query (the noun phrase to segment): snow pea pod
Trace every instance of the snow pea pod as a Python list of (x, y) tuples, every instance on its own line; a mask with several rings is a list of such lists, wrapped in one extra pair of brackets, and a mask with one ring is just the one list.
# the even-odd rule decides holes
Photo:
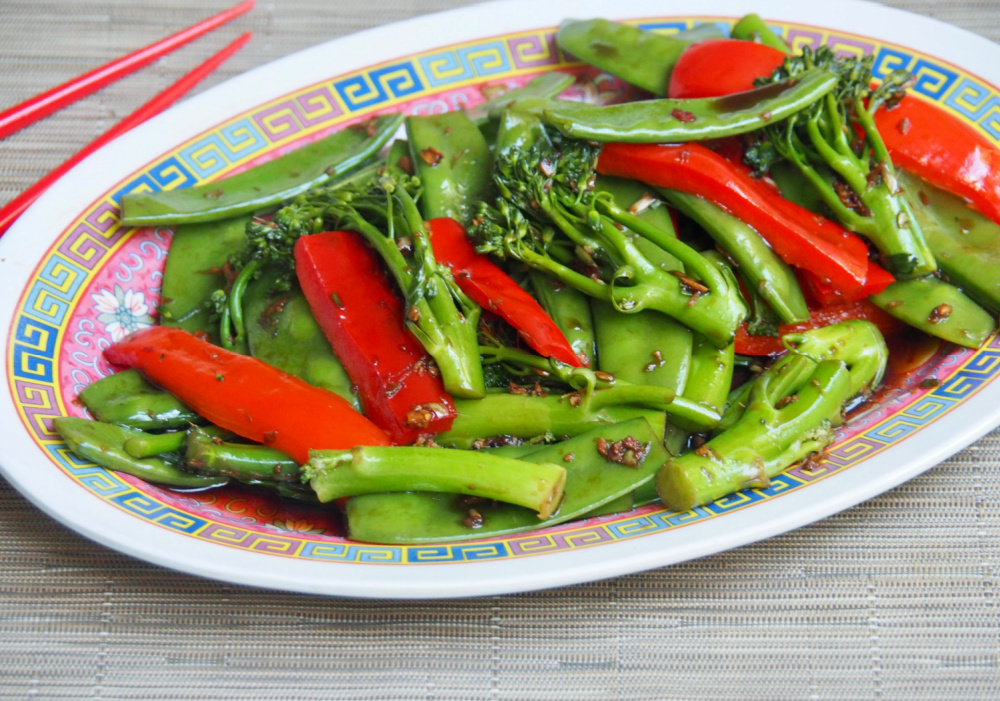
[(894, 282), (881, 293), (868, 298), (876, 305), (891, 315), (928, 334), (966, 347), (977, 348), (987, 340), (996, 326), (992, 316), (957, 288), (937, 278), (929, 277)]
[(698, 223), (732, 259), (739, 267), (741, 273), (777, 315), (781, 322), (788, 324), (809, 320), (809, 312), (800, 287), (792, 270), (773, 250), (755, 230), (714, 204), (698, 196), (667, 189), (657, 189), (665, 198), (680, 211)]
[(503, 393), (488, 393), (484, 398), (477, 400), (454, 400), (457, 414), (450, 430), (436, 436), (435, 441), (444, 447), (470, 448), (486, 439), (497, 436), (529, 439), (548, 433), (558, 436), (575, 436), (601, 425), (618, 423), (636, 418), (645, 418), (657, 429), (661, 440), (663, 430), (662, 411), (634, 406), (613, 405), (591, 408), (583, 404), (574, 407), (570, 400), (557, 396), (533, 396)]
[(219, 220), (267, 209), (299, 194), (347, 173), (375, 156), (399, 128), (403, 119), (402, 115), (390, 114), (344, 129), (268, 162), (224, 179), (184, 189), (149, 193), (134, 193), (122, 197), (123, 224), (130, 226), (168, 225)]
[(405, 122), (410, 148), (410, 158), (423, 187), (419, 204), (424, 219), (429, 220), (441, 217), (450, 217), (466, 227), (474, 216), (478, 202), (491, 200), (493, 191), (490, 149), (482, 133), (463, 111), (432, 115), (407, 117)]
[(205, 488), (223, 485), (229, 480), (225, 477), (196, 475), (185, 471), (161, 458), (136, 459), (124, 449), (124, 441), (141, 433), (136, 430), (97, 421), (72, 417), (58, 417), (53, 420), (54, 428), (76, 455), (108, 469), (128, 474), (156, 484), (181, 488)]
[(79, 399), (99, 421), (145, 430), (169, 429), (186, 427), (193, 423), (203, 423), (202, 418), (174, 396), (150, 384), (135, 370), (126, 370), (101, 379), (87, 386), (80, 392)]
[(685, 99), (662, 99), (603, 106), (557, 100), (527, 99), (516, 102), (514, 109), (536, 115), (568, 137), (600, 142), (653, 143), (674, 143), (715, 139), (747, 133), (784, 119), (806, 108), (833, 91), (838, 83), (837, 75), (823, 68), (815, 68), (802, 73), (793, 80), (776, 83), (749, 91), (720, 97)]
[(534, 296), (564, 334), (574, 352), (587, 367), (593, 366), (596, 357), (596, 345), (594, 327), (588, 297), (575, 289), (566, 286), (556, 279), (536, 271), (530, 271), (529, 278)]
[[(542, 523), (530, 509), (505, 504), (484, 502), (474, 503), (451, 494), (407, 493), (375, 494), (352, 498), (346, 505), (349, 537), (356, 540), (384, 543), (430, 543), (499, 535), (536, 529), (591, 514), (594, 510), (630, 494), (643, 485), (650, 483), (658, 468), (670, 458), (659, 444), (654, 430), (643, 418), (599, 428), (563, 442), (543, 447), (522, 457), (524, 461), (564, 465), (567, 474), (563, 502), (555, 514)], [(637, 465), (617, 464), (608, 460), (598, 451), (598, 441), (603, 440), (606, 446), (630, 439), (647, 451)], [(632, 508), (630, 500), (624, 509)]]
[(607, 302), (593, 299), (591, 305), (597, 342), (598, 368), (620, 380), (635, 384), (662, 387), (681, 393), (685, 386), (690, 368), (692, 331), (665, 315), (650, 311), (627, 314), (620, 312)]
[(329, 390), (341, 396), (361, 412), (360, 400), (351, 381), (318, 324), (302, 291), (297, 286), (285, 293), (274, 288), (280, 274), (270, 270), (249, 286), (244, 297), (244, 312), (248, 321), (246, 330), (250, 354), (283, 371), (296, 376), (314, 386)]
[(194, 333), (207, 333), (211, 341), (218, 344), (218, 323), (212, 321), (212, 294), (228, 285), (223, 269), (230, 257), (243, 249), (246, 240), (245, 229), (250, 217), (235, 217), (222, 221), (178, 226), (173, 236), (164, 270), (160, 311), (160, 323), (165, 326), (175, 327)]
[(602, 19), (565, 21), (557, 31), (556, 40), (560, 48), (585, 62), (622, 79), (655, 95), (666, 95), (670, 72), (683, 51), (692, 41), (646, 31), (633, 26)]
[(942, 272), (971, 297), (994, 313), (1000, 312), (1000, 239), (1000, 225), (969, 207), (963, 199), (929, 184), (916, 176), (897, 170), (897, 176), (906, 199)]

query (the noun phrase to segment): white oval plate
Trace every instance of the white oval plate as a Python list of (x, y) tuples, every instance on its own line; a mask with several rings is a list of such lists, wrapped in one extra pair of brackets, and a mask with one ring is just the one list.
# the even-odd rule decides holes
[[(107, 372), (99, 353), (114, 337), (151, 320), (169, 231), (126, 233), (117, 228), (115, 197), (127, 189), (171, 187), (217, 178), (382, 109), (449, 110), (481, 99), (480, 84), (518, 83), (562, 60), (551, 42), (552, 29), (565, 17), (601, 16), (633, 20), (666, 32), (708, 20), (726, 25), (749, 10), (745, 1), (682, 0), (666, 6), (657, 0), (625, 0), (621, 2), (508, 2), (470, 7), (371, 30), (311, 48), (245, 74), (181, 104), (100, 150), (51, 188), (0, 242), (0, 327), (8, 331), (0, 422), (5, 440), (0, 459), (5, 477), (45, 512), (88, 537), (126, 553), (179, 570), (233, 582), (298, 591), (363, 597), (434, 598), (517, 592), (588, 581), (679, 562), (769, 537), (817, 520), (891, 488), (938, 463), (1000, 423), (1000, 346), (995, 339), (977, 353), (948, 349), (842, 430), (828, 462), (815, 470), (791, 470), (767, 490), (743, 493), (682, 515), (651, 508), (534, 533), (463, 544), (428, 547), (368, 546), (337, 538), (321, 515), (248, 495), (177, 495), (73, 460), (46, 423), (53, 415), (82, 413), (72, 400), (80, 387)], [(874, 51), (878, 71), (906, 66), (918, 74), (917, 89), (996, 139), (1000, 133), (1000, 47), (962, 30), (894, 10), (867, 4), (760, 0), (751, 7), (798, 44), (826, 41), (847, 52)], [(622, 86), (590, 72), (583, 90), (616, 90)], [(941, 381), (935, 389), (920, 389), (919, 379), (932, 375)]]

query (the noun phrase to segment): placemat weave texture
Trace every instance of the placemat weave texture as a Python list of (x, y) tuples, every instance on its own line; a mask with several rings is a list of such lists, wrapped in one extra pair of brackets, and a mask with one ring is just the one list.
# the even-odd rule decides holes
[[(0, 699), (602, 699), (1000, 699), (1000, 626), (997, 598), (1000, 573), (1000, 433), (996, 431), (926, 474), (861, 506), (784, 536), (699, 561), (601, 582), (524, 595), (423, 603), (332, 599), (230, 586), (162, 569), (93, 544), (47, 518), (0, 479)], [(134, 108), (237, 36), (251, 29), (256, 38), (199, 90), (306, 46), (380, 24), (471, 3), (466, 0), (286, 0), (260, 3), (251, 14), (0, 143), (0, 202), (8, 201)], [(223, 9), (235, 0), (92, 1), (4, 0), (0, 3), (0, 105), (8, 106)], [(1000, 42), (1000, 0), (893, 0), (890, 5), (938, 18)]]

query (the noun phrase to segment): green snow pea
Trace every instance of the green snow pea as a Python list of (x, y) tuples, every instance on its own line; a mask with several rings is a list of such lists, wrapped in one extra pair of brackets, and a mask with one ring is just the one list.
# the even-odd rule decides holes
[(238, 253), (244, 247), (246, 239), (245, 230), (250, 217), (235, 217), (227, 220), (178, 226), (173, 236), (164, 270), (160, 311), (160, 323), (165, 326), (180, 328), (193, 333), (198, 332), (207, 333), (212, 342), (218, 343), (218, 323), (211, 322), (213, 293), (228, 286), (223, 270), (231, 255)]
[(657, 189), (667, 201), (701, 226), (737, 265), (740, 272), (777, 315), (781, 322), (787, 324), (798, 323), (809, 319), (809, 311), (794, 272), (773, 250), (756, 231), (738, 219), (711, 202), (697, 196), (666, 189)]
[(79, 399), (96, 418), (103, 422), (147, 430), (185, 428), (193, 423), (202, 423), (203, 419), (172, 395), (150, 384), (135, 370), (126, 370), (95, 381), (80, 392)]
[(214, 221), (268, 209), (301, 193), (344, 175), (375, 156), (399, 128), (403, 119), (402, 115), (391, 114), (377, 117), (369, 121), (343, 129), (324, 138), (260, 165), (224, 179), (184, 189), (147, 193), (133, 193), (122, 197), (122, 223), (127, 226), (149, 226)]
[(957, 288), (933, 276), (893, 282), (882, 293), (869, 297), (872, 302), (885, 311), (908, 324), (928, 334), (966, 347), (977, 348), (987, 340), (995, 328), (995, 321), (990, 314)]
[(180, 488), (207, 488), (225, 484), (228, 480), (223, 477), (199, 475), (184, 471), (174, 464), (160, 458), (136, 459), (125, 450), (124, 444), (129, 438), (141, 434), (137, 430), (92, 420), (69, 417), (58, 417), (53, 420), (54, 428), (76, 455), (108, 469), (128, 474), (156, 484)]
[(994, 313), (1000, 313), (1000, 225), (968, 207), (963, 199), (939, 189), (908, 173), (897, 170), (896, 174), (906, 199), (943, 273), (971, 297)]
[(661, 99), (604, 106), (557, 100), (525, 99), (517, 102), (514, 108), (522, 112), (535, 115), (570, 138), (600, 142), (665, 143), (708, 140), (747, 133), (784, 119), (806, 108), (833, 91), (838, 83), (837, 75), (823, 68), (815, 68), (800, 74), (793, 80), (777, 83), (753, 90), (721, 97), (686, 99)]
[(462, 111), (432, 115), (407, 117), (405, 122), (410, 148), (410, 159), (422, 185), (422, 193), (419, 204), (425, 220), (441, 217), (451, 217), (466, 227), (474, 216), (478, 202), (489, 200), (493, 197), (490, 150), (485, 138), (471, 119)]
[[(536, 529), (588, 515), (604, 506), (631, 508), (631, 493), (643, 485), (651, 483), (657, 470), (670, 457), (659, 444), (654, 429), (641, 418), (626, 422), (598, 428), (563, 442), (541, 447), (522, 458), (526, 461), (556, 464), (566, 467), (566, 481), (563, 501), (557, 512), (542, 523), (530, 509), (507, 504), (473, 500), (450, 494), (431, 494), (426, 492), (375, 494), (349, 499), (346, 508), (349, 537), (355, 540), (384, 543), (430, 543), (499, 535)], [(612, 446), (622, 440), (631, 445), (639, 445), (647, 451), (641, 461), (633, 451), (634, 466), (608, 461), (597, 449), (599, 439)]]
[(581, 292), (565, 285), (558, 280), (537, 271), (530, 271), (529, 276), (532, 293), (567, 338), (575, 354), (589, 367), (595, 365), (596, 357), (596, 343), (594, 326), (588, 297)]
[(680, 55), (692, 42), (684, 39), (645, 31), (637, 27), (601, 19), (565, 21), (558, 30), (555, 38), (559, 47), (582, 61), (599, 68), (655, 95), (664, 96), (667, 92), (670, 74)]
[(663, 387), (679, 394), (683, 392), (690, 368), (693, 331), (665, 315), (650, 311), (629, 314), (621, 313), (605, 301), (593, 299), (591, 305), (597, 342), (597, 367), (619, 379), (633, 384)]
[(333, 392), (344, 398), (360, 411), (360, 401), (345, 370), (316, 321), (301, 289), (297, 286), (286, 292), (274, 289), (280, 274), (276, 271), (267, 271), (249, 286), (243, 299), (244, 314), (247, 320), (246, 333), (250, 354), (283, 371), (296, 376), (310, 384)]
[(506, 393), (488, 393), (484, 398), (477, 400), (455, 400), (457, 415), (450, 430), (435, 436), (435, 441), (444, 447), (470, 448), (496, 436), (530, 439), (546, 434), (558, 436), (575, 436), (588, 431), (599, 425), (612, 424), (636, 418), (646, 418), (659, 432), (661, 439), (663, 430), (662, 411), (627, 405), (600, 405), (593, 407), (582, 404), (574, 407), (569, 399), (556, 396), (531, 396)]

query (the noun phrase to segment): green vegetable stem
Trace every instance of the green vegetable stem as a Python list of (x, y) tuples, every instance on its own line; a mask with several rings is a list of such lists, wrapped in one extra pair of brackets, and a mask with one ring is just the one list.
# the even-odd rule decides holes
[[(666, 505), (677, 511), (686, 511), (745, 488), (766, 488), (771, 477), (812, 453), (820, 451), (833, 440), (833, 432), (829, 425), (828, 417), (840, 409), (850, 392), (850, 375), (843, 362), (829, 360), (818, 363), (805, 356), (793, 354), (782, 359), (755, 380), (750, 392), (748, 404), (740, 419), (729, 428), (699, 448), (667, 462), (657, 474), (658, 493)], [(802, 379), (786, 391), (776, 391), (776, 384), (785, 390), (782, 374)]]
[(197, 475), (186, 471), (175, 464), (160, 458), (135, 458), (125, 450), (124, 445), (128, 439), (141, 435), (137, 430), (86, 419), (70, 417), (58, 417), (53, 420), (53, 426), (75, 455), (109, 469), (128, 474), (156, 484), (178, 488), (208, 488), (224, 484), (228, 481), (225, 477)]
[[(610, 197), (593, 197), (593, 147), (583, 142), (563, 141), (556, 146), (536, 119), (508, 111), (498, 140), (496, 181), (502, 195), (493, 206), (482, 206), (479, 223), (471, 230), (480, 251), (520, 261), (592, 297), (607, 301), (623, 312), (651, 309), (664, 313), (711, 338), (719, 347), (729, 344), (746, 311), (735, 284), (692, 249), (660, 229), (616, 206)], [(683, 264), (686, 272), (678, 277), (648, 260), (621, 225), (671, 254)]]
[[(787, 84), (788, 80), (802, 79), (820, 69), (837, 76), (835, 90), (786, 120), (765, 125), (763, 138), (747, 151), (746, 161), (764, 173), (778, 157), (789, 161), (816, 190), (839, 221), (848, 229), (865, 236), (879, 249), (886, 267), (898, 277), (917, 277), (933, 273), (937, 266), (919, 225), (901, 192), (888, 151), (874, 124), (872, 114), (883, 106), (895, 104), (902, 96), (910, 74), (897, 70), (885, 78), (878, 88), (871, 89), (873, 57), (855, 58), (838, 57), (828, 46), (814, 52), (806, 46), (801, 56), (789, 57), (765, 84), (772, 86)], [(855, 142), (855, 128), (865, 135), (860, 143)]]
[(702, 227), (736, 264), (739, 272), (746, 280), (750, 289), (760, 296), (777, 316), (781, 323), (789, 324), (802, 322), (809, 318), (809, 311), (794, 272), (773, 250), (755, 230), (709, 201), (697, 196), (666, 189), (658, 189), (659, 193), (671, 204)]
[(355, 540), (383, 543), (432, 543), (493, 536), (535, 529), (590, 515), (602, 507), (608, 507), (607, 513), (630, 509), (633, 502), (631, 495), (638, 488), (651, 484), (656, 471), (670, 457), (659, 444), (655, 430), (644, 419), (635, 419), (609, 426), (601, 426), (563, 442), (546, 446), (538, 446), (520, 458), (526, 462), (562, 465), (566, 470), (564, 497), (558, 512), (543, 522), (529, 509), (504, 503), (447, 494), (421, 492), (374, 494), (350, 498), (346, 507), (349, 537)]
[[(126, 439), (123, 445), (125, 451), (135, 458), (147, 458), (165, 454), (181, 452), (187, 446), (189, 431), (180, 430), (157, 434), (139, 433)], [(229, 432), (214, 426), (205, 426), (196, 430), (200, 433), (210, 437), (220, 438), (233, 435)]]
[(786, 53), (791, 53), (791, 49), (787, 43), (769, 27), (758, 14), (753, 13), (745, 16), (733, 26), (730, 36), (735, 39), (758, 42)]
[(285, 454), (263, 445), (230, 443), (220, 440), (206, 431), (199, 429), (191, 429), (186, 442), (185, 462), (190, 469), (201, 474), (219, 477), (229, 477), (242, 482), (255, 481), (278, 482), (298, 482), (301, 478), (300, 467)]
[(482, 453), (423, 447), (358, 447), (347, 451), (311, 450), (310, 460), (303, 468), (303, 474), (321, 501), (326, 502), (347, 496), (385, 492), (423, 491), (455, 493), (512, 503), (536, 511), (540, 519), (547, 519), (560, 507), (566, 478), (566, 468), (550, 463), (535, 463)]

